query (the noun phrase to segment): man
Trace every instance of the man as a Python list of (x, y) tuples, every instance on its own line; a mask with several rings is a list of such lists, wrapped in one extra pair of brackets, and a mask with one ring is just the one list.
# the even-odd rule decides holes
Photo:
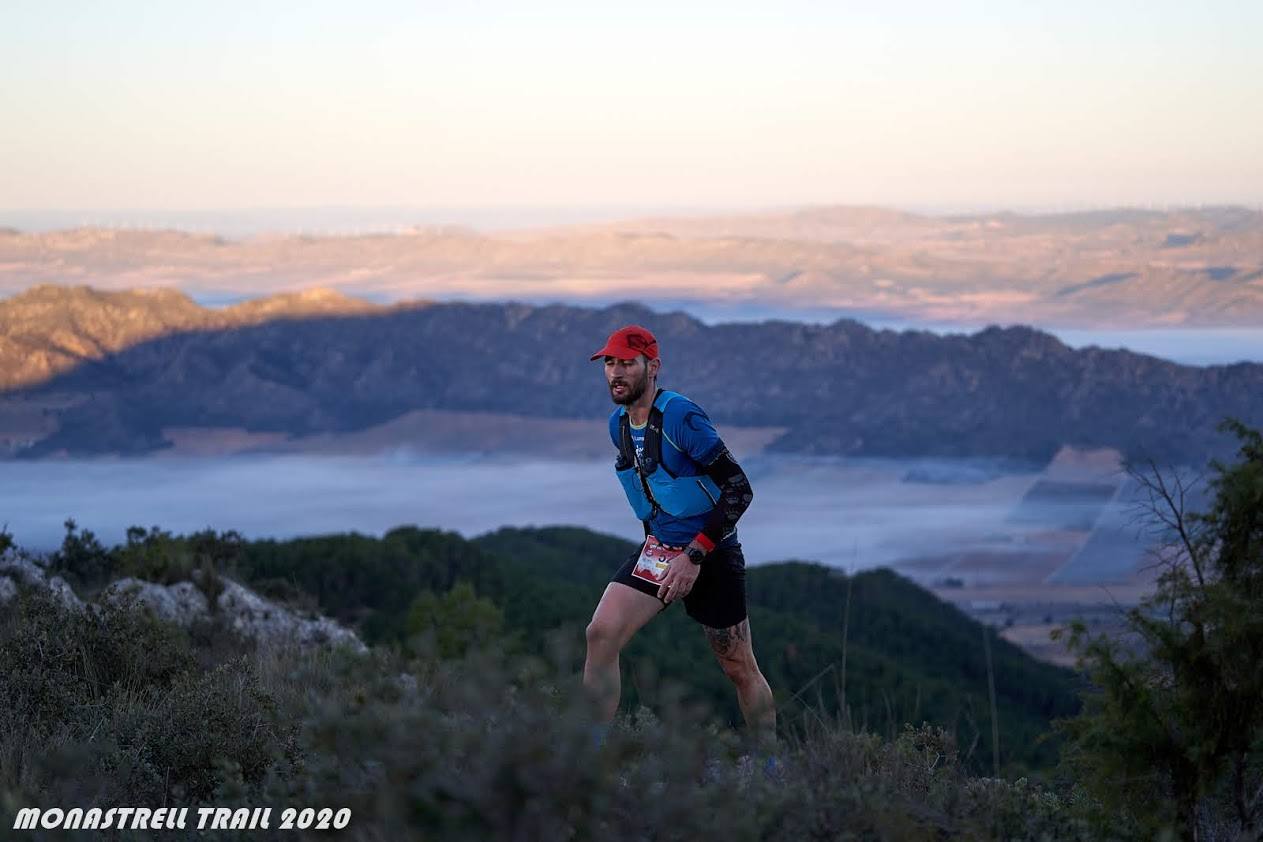
[(584, 684), (596, 698), (602, 723), (607, 726), (617, 711), (620, 695), (619, 653), (641, 627), (673, 602), (682, 600), (689, 616), (700, 623), (725, 675), (734, 683), (746, 725), (766, 740), (775, 739), (775, 712), (770, 688), (760, 671), (753, 652), (745, 599), (745, 565), (735, 526), (752, 499), (751, 486), (703, 410), (684, 396), (656, 388), (660, 362), (658, 343), (648, 329), (631, 324), (614, 332), (591, 360), (604, 360), (606, 382), (616, 409), (610, 417), (610, 436), (619, 454), (615, 470), (635, 513), (644, 523), (645, 544), (628, 558), (609, 583), (588, 626)]

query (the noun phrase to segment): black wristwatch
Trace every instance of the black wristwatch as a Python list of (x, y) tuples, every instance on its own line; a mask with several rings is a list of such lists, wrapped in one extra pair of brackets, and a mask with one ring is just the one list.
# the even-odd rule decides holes
[(699, 548), (690, 546), (687, 550), (687, 556), (692, 563), (700, 566), (705, 556), (705, 552)]

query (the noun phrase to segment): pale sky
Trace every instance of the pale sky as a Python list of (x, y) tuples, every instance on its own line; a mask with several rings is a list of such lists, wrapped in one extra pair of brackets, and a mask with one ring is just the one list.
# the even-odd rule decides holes
[(186, 209), (339, 206), (644, 206), (741, 207), (826, 203), (928, 207), (1239, 203), (1263, 205), (1263, 1), (1035, 2), (522, 3), (330, 2), (74, 2), (2, 0), (0, 21), (0, 210), (123, 208)]

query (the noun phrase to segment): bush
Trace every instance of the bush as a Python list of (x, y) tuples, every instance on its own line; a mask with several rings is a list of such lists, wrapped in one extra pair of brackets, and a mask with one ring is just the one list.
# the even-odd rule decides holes
[(19, 791), (46, 804), (89, 803), (157, 804), (209, 798), (233, 768), (246, 781), (260, 782), (265, 772), (290, 751), (286, 728), (276, 724), (274, 703), (258, 689), (256, 672), (250, 660), (242, 660), (203, 671), (185, 633), (126, 606), (93, 605), (83, 612), (70, 611), (43, 594), (24, 593), (15, 602), (0, 631), (0, 789)]
[[(187, 636), (123, 608), (73, 615), (28, 594), (0, 630), (0, 669), (25, 681), (6, 682), (0, 742), (0, 823), (11, 826), (13, 810), (26, 805), (308, 805), (352, 808), (353, 820), (339, 838), (354, 840), (602, 839), (783, 840), (854, 838), (893, 839), (1109, 839), (1108, 828), (1085, 832), (1084, 810), (1073, 799), (1027, 783), (969, 778), (950, 733), (935, 727), (908, 728), (893, 741), (853, 731), (821, 715), (779, 748), (779, 766), (769, 772), (759, 748), (712, 720), (710, 711), (689, 702), (681, 686), (656, 687), (657, 716), (642, 709), (619, 720), (602, 749), (594, 741), (587, 699), (571, 666), (574, 655), (558, 643), (549, 659), (508, 655), (492, 646), (469, 646), (463, 658), (413, 657), (387, 651), (260, 650), (200, 671)], [(224, 840), (294, 839), (321, 835), (274, 830), (215, 833)]]
[(455, 658), (463, 656), (471, 649), (485, 648), (501, 640), (503, 633), (503, 614), (495, 604), (488, 600), (477, 596), (471, 584), (461, 580), (452, 589), (441, 595), (430, 591), (423, 591), (413, 601), (407, 616), (407, 631), (415, 646), (434, 651), (442, 658)]
[(61, 547), (49, 557), (49, 568), (51, 572), (61, 575), (78, 588), (97, 588), (108, 582), (114, 574), (114, 558), (112, 553), (99, 542), (90, 530), (80, 530), (73, 519), (67, 519), (64, 524), (66, 532)]
[(63, 576), (80, 590), (95, 591), (115, 578), (132, 577), (161, 584), (167, 584), (195, 579), (198, 573), (211, 577), (233, 569), (242, 552), (243, 540), (235, 531), (220, 533), (208, 529), (186, 536), (175, 535), (156, 526), (148, 529), (134, 525), (127, 529), (125, 543), (112, 547), (103, 546), (90, 530), (81, 530), (72, 518), (65, 522), (66, 534), (59, 549), (47, 559), (50, 572)]

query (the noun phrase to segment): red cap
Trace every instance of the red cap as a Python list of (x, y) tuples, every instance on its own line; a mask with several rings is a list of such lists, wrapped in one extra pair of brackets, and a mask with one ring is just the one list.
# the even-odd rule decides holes
[(649, 330), (638, 325), (629, 325), (619, 329), (611, 334), (603, 348), (592, 355), (591, 360), (595, 360), (608, 356), (620, 359), (633, 359), (638, 355), (643, 353), (648, 360), (658, 359), (659, 353), (657, 340)]

